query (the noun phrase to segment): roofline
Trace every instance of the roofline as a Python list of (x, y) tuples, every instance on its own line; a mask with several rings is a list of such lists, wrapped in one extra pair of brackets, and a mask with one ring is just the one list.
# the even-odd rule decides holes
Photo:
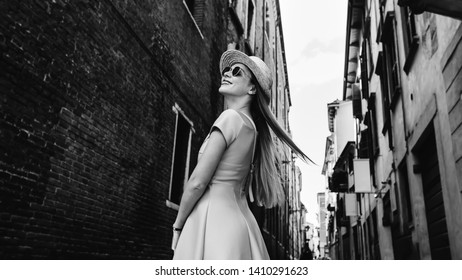
[(349, 50), (349, 45), (351, 28), (350, 24), (351, 20), (352, 8), (351, 2), (352, 1), (348, 0), (347, 17), (346, 27), (345, 48), (344, 68), (343, 87), (343, 91), (342, 100), (345, 100), (346, 96), (347, 79), (348, 73)]
[[(355, 47), (350, 45), (351, 34), (352, 24), (353, 21), (359, 19), (355, 16), (354, 18), (353, 9), (360, 9), (364, 10), (364, 4), (365, 6), (364, 0), (357, 0), (359, 4), (351, 3), (356, 0), (348, 0), (347, 20), (346, 25), (345, 51), (344, 65), (343, 88), (343, 95), (342, 100), (346, 100), (346, 92), (348, 85), (348, 75), (350, 72), (349, 66), (350, 58), (349, 59), (351, 47)], [(359, 34), (356, 36), (360, 36)]]

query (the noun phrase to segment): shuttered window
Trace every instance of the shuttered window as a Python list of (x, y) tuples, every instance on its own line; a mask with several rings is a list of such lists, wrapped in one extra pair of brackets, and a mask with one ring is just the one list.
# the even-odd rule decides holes
[(419, 39), (416, 28), (416, 23), (414, 15), (409, 8), (410, 7), (405, 6), (400, 8), (402, 22), (403, 38), (405, 54), (406, 59), (404, 65), (403, 69), (407, 75), (409, 73), (410, 69), (419, 45)]

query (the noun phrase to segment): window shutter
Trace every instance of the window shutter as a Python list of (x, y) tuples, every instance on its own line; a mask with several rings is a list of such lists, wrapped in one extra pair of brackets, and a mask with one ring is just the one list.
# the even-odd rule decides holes
[(362, 101), (360, 88), (355, 84), (352, 85), (353, 104), (353, 116), (358, 119), (361, 120), (362, 120)]
[(367, 40), (364, 40), (362, 46), (362, 53), (360, 58), (361, 64), (361, 78), (362, 94), (365, 99), (369, 99), (368, 78), (368, 69), (367, 65), (368, 61), (367, 54)]

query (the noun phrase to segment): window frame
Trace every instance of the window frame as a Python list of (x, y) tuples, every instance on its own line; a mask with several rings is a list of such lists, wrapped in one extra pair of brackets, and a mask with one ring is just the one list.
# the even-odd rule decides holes
[(384, 136), (388, 133), (389, 147), (392, 151), (393, 147), (393, 143), (392, 132), (391, 122), (390, 105), (388, 91), (388, 72), (385, 63), (384, 53), (381, 50), (378, 55), (376, 73), (380, 76), (380, 80), (382, 97), (382, 104), (383, 124), (382, 133)]
[(370, 96), (368, 103), (368, 113), (366, 116), (365, 122), (368, 127), (369, 134), (368, 137), (370, 138), (369, 145), (369, 157), (370, 169), (372, 177), (372, 183), (375, 188), (376, 186), (375, 166), (374, 161), (379, 156), (380, 150), (377, 125), (376, 110), (375, 101), (376, 103), (376, 93), (371, 91)]
[(381, 39), (384, 58), (384, 65), (387, 72), (387, 78), (386, 78), (388, 85), (386, 93), (388, 97), (390, 109), (393, 111), (395, 107), (401, 93), (401, 78), (400, 71), (401, 69), (399, 61), (397, 40), (396, 36), (397, 34), (395, 26), (396, 25), (395, 14), (392, 10), (386, 13)]
[(361, 83), (362, 96), (367, 100), (369, 99), (369, 70), (368, 70), (370, 66), (367, 64), (369, 64), (368, 45), (368, 38), (364, 38), (362, 45), (361, 53), (360, 58)]
[(378, 132), (377, 119), (376, 112), (377, 112), (375, 103), (376, 101), (376, 92), (371, 92), (370, 95), (368, 102), (369, 119), (368, 130), (370, 127), (371, 135), (371, 146), (370, 144), (371, 150), (370, 157), (375, 158), (379, 155), (380, 151)]
[[(201, 29), (203, 22), (203, 10), (201, 14), (196, 7), (200, 4), (205, 6), (205, 0), (183, 0), (183, 4), (187, 11), (202, 39), (204, 39)], [(189, 6), (192, 5), (191, 7)]]
[(405, 55), (406, 58), (404, 64), (403, 69), (406, 74), (409, 74), (415, 56), (420, 44), (420, 40), (417, 31), (417, 27), (416, 23), (415, 14), (406, 6), (400, 7), (400, 11), (402, 23), (403, 38)]
[(410, 189), (409, 174), (407, 166), (407, 157), (405, 156), (401, 162), (398, 167), (398, 184), (399, 206), (402, 217), (402, 223), (401, 234), (408, 234), (413, 227), (414, 223), (413, 214), (413, 209), (412, 205)]
[(250, 49), (250, 53), (252, 53), (254, 48), (255, 40), (255, 13), (256, 9), (255, 8), (255, 4), (253, 0), (248, 0), (248, 5), (246, 13), (247, 13), (246, 18), (246, 32), (245, 30), (246, 36), (246, 42), (248, 46)]
[(384, 124), (382, 131), (384, 137), (388, 132), (388, 142), (390, 150), (394, 149), (392, 130), (391, 111), (394, 111), (398, 100), (402, 93), (401, 82), (400, 65), (398, 52), (395, 11), (387, 11), (384, 20), (384, 7), (380, 5), (380, 22), (377, 34), (377, 43), (382, 42), (382, 51), (379, 52), (376, 65), (377, 65), (376, 72), (380, 77), (382, 96), (382, 100)]
[[(190, 173), (190, 163), (192, 140), (192, 134), (195, 133), (194, 124), (186, 115), (176, 102), (172, 107), (172, 111), (176, 114), (175, 121), (175, 131), (173, 143), (171, 168), (170, 175), (169, 190), (168, 197), (166, 201), (167, 207), (177, 210), (179, 209), (179, 200), (178, 203), (172, 198), (173, 188), (176, 186), (173, 186), (173, 180), (175, 165), (175, 158), (177, 151), (177, 143), (179, 119), (180, 117), (184, 119), (190, 126), (188, 138), (187, 142), (188, 144), (186, 155), (184, 170), (185, 173), (183, 182), (183, 186), (188, 181)], [(181, 200), (181, 194), (180, 197)]]

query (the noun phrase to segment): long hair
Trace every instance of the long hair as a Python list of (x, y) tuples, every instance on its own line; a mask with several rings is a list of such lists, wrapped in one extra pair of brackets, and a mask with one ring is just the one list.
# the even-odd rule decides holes
[(283, 203), (284, 199), (284, 191), (277, 167), (279, 164), (279, 157), (272, 139), (271, 131), (283, 142), (292, 149), (293, 152), (306, 162), (314, 163), (292, 140), (280, 125), (271, 112), (268, 106), (268, 100), (265, 100), (263, 92), (258, 82), (254, 82), (256, 89), (256, 96), (252, 99), (251, 110), (258, 132), (257, 145), (255, 153), (254, 189), (255, 193), (255, 199), (258, 205), (270, 208)]

